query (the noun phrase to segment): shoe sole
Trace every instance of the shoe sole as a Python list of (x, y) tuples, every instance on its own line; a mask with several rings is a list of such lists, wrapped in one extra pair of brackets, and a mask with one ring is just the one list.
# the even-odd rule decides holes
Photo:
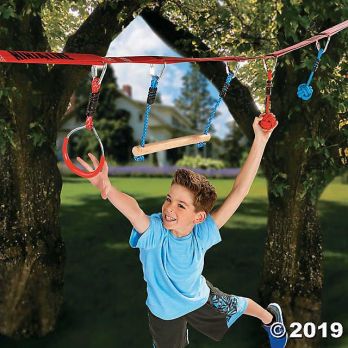
[(283, 323), (283, 320), (282, 311), (280, 307), (277, 303), (270, 303), (267, 308), (268, 309), (270, 307), (274, 307), (278, 310), (274, 312), (276, 313), (270, 312), (273, 314), (275, 314), (276, 318), (275, 318), (277, 322)]

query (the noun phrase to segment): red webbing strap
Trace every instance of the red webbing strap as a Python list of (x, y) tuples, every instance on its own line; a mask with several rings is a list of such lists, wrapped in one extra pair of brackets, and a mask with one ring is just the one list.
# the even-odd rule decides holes
[(17, 51), (12, 51), (0, 50), (0, 62), (18, 63), (31, 64), (58, 64), (81, 65), (104, 65), (104, 58), (97, 55), (90, 54), (68, 53), (41, 52)]
[(348, 27), (348, 20), (345, 21), (335, 26), (325, 30), (317, 35), (314, 36), (308, 39), (278, 51), (273, 52), (272, 55), (279, 57), (284, 55), (290, 52), (306, 46), (310, 44), (325, 38), (327, 37), (331, 37), (332, 36), (338, 32)]
[(91, 54), (65, 53), (36, 52), (20, 51), (12, 51), (0, 50), (0, 62), (19, 63), (54, 64), (85, 65), (101, 65), (113, 63), (135, 63), (158, 64), (170, 64), (188, 62), (196, 62), (219, 61), (227, 62), (230, 61), (244, 61), (260, 59), (268, 59), (282, 56), (290, 52), (306, 46), (312, 43), (331, 36), (348, 27), (348, 19), (346, 21), (327, 29), (312, 37), (296, 44), (269, 54), (251, 57), (245, 56), (234, 56), (218, 57), (196, 58), (176, 57), (154, 56), (103, 57)]

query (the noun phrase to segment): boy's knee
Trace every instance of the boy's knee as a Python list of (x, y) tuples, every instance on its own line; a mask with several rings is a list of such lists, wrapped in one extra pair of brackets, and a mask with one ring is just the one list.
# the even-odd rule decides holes
[(244, 298), (245, 300), (245, 308), (243, 314), (248, 314), (245, 312), (247, 312), (249, 308), (250, 310), (250, 305), (251, 305), (256, 302), (251, 299), (246, 297)]

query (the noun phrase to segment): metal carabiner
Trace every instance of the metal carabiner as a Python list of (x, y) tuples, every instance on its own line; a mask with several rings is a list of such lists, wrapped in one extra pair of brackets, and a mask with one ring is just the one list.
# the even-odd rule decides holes
[[(93, 65), (91, 68), (91, 72), (92, 78), (98, 77), (98, 68), (101, 68), (100, 66)], [(102, 81), (105, 74), (107, 68), (107, 64), (104, 64), (102, 68), (102, 70), (102, 71), (99, 77), (99, 83), (100, 85)]]
[(274, 69), (269, 69), (269, 67), (267, 65), (266, 60), (270, 59), (271, 58), (263, 59), (263, 64), (266, 72), (268, 72), (268, 70), (271, 70), (272, 71), (272, 75), (273, 74), (276, 68), (277, 62), (278, 57), (275, 57), (275, 62), (273, 68)]
[(161, 71), (159, 75), (156, 74), (155, 71), (154, 64), (150, 64), (150, 75), (153, 76), (158, 76), (159, 79), (160, 79), (163, 73), (166, 66), (166, 63), (164, 63)]
[[(238, 61), (232, 73), (233, 73), (233, 76), (236, 77), (237, 73), (242, 66), (246, 64), (246, 63), (247, 62), (243, 61), (244, 62)], [(225, 62), (227, 76), (228, 75), (232, 72), (231, 71), (229, 67), (228, 62)]]
[[(327, 38), (327, 41), (323, 50), (323, 53), (327, 52), (326, 51), (331, 38), (329, 35)], [(316, 47), (318, 51), (321, 49), (320, 42), (318, 41), (316, 41)]]

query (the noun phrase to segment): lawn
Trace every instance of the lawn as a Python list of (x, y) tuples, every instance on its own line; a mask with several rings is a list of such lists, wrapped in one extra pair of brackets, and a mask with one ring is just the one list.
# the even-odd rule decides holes
[[(148, 332), (145, 302), (145, 285), (138, 257), (138, 251), (130, 248), (128, 244), (130, 225), (107, 201), (103, 201), (94, 188), (83, 179), (65, 178), (62, 195), (61, 223), (62, 233), (66, 244), (65, 301), (56, 332), (44, 338), (16, 342), (1, 338), (0, 346), (4, 348), (116, 348), (126, 347), (130, 348), (151, 347), (150, 336)], [(265, 180), (257, 177), (248, 196), (234, 217), (222, 230), (223, 241), (207, 253), (204, 274), (214, 284), (225, 291), (257, 299), (257, 292), (266, 228), (266, 215), (267, 205)], [(348, 280), (347, 231), (348, 185), (342, 185), (337, 179), (327, 187), (321, 198), (319, 205), (324, 241), (325, 260), (324, 265), (323, 320), (329, 323), (339, 321), (348, 329), (347, 307)], [(114, 178), (112, 182), (122, 190), (134, 196), (147, 213), (158, 212), (171, 179)], [(216, 343), (194, 331), (190, 331), (190, 347), (253, 348), (258, 347), (256, 338), (262, 329), (256, 319), (244, 318), (236, 323), (221, 343)], [(218, 192), (218, 196), (223, 197), (229, 190), (232, 184), (230, 180), (212, 180)], [(324, 340), (322, 347), (348, 347), (348, 338)]]

